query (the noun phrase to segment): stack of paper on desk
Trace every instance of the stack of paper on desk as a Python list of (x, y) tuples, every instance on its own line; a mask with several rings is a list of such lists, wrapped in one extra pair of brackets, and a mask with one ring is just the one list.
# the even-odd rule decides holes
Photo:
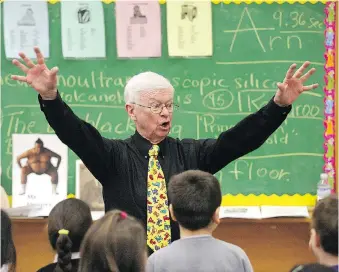
[(261, 219), (261, 214), (260, 207), (258, 206), (225, 206), (227, 207), (222, 207), (220, 208), (220, 212), (219, 214), (220, 218), (240, 218), (257, 219)]
[(305, 206), (261, 206), (261, 214), (262, 218), (283, 217), (309, 217), (309, 213), (307, 207)]
[(50, 207), (42, 205), (37, 204), (33, 204), (31, 205), (4, 209), (5, 212), (11, 217), (21, 217), (25, 218), (41, 217), (48, 216), (50, 212)]
[(238, 218), (255, 219), (259, 219), (279, 217), (309, 217), (309, 213), (307, 207), (308, 206), (270, 206), (266, 205), (264, 206), (225, 206), (220, 208), (220, 212), (219, 214), (220, 218)]

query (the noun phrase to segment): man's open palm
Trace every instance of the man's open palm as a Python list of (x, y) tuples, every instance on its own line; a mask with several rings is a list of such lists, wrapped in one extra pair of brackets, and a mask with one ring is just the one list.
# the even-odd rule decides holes
[(31, 59), (27, 57), (23, 52), (19, 53), (20, 58), (21, 57), (25, 64), (22, 63), (18, 60), (14, 59), (12, 63), (25, 73), (25, 76), (16, 75), (12, 75), (11, 79), (25, 82), (33, 88), (45, 99), (55, 99), (57, 92), (57, 77), (58, 67), (53, 67), (50, 71), (46, 65), (44, 58), (39, 48), (35, 46), (34, 50), (36, 54), (37, 58), (37, 64), (34, 64)]
[(316, 70), (315, 68), (310, 69), (307, 73), (303, 74), (305, 70), (311, 63), (307, 61), (295, 72), (294, 72), (296, 68), (296, 64), (292, 64), (288, 70), (286, 74), (285, 78), (283, 82), (277, 84), (278, 90), (273, 100), (279, 105), (284, 105), (282, 106), (290, 105), (297, 99), (302, 92), (311, 90), (317, 88), (320, 84), (303, 85), (313, 73), (314, 74)]

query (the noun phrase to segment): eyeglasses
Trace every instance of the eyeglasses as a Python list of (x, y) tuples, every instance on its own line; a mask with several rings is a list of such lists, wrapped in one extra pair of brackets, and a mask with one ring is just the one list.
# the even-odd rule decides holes
[(179, 106), (175, 104), (173, 102), (171, 103), (166, 104), (156, 103), (149, 105), (151, 106), (140, 105), (142, 104), (132, 103), (134, 104), (143, 107), (148, 108), (150, 109), (152, 113), (158, 114), (162, 112), (164, 107), (166, 107), (169, 112), (171, 113), (179, 108)]

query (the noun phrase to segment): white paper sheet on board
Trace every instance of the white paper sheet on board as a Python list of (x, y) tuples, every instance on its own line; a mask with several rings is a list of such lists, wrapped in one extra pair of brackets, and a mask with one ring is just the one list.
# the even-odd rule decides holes
[(7, 58), (19, 58), (18, 53), (22, 51), (30, 58), (35, 59), (36, 57), (33, 47), (38, 45), (44, 57), (48, 58), (50, 54), (49, 49), (49, 30), (48, 7), (47, 1), (23, 1), (7, 0), (3, 2), (4, 26), (4, 34), (5, 54)]
[[(22, 207), (32, 205), (40, 205), (43, 210), (38, 212), (47, 213), (57, 203), (67, 198), (68, 176), (68, 149), (66, 145), (62, 143), (56, 135), (48, 134), (13, 134), (12, 137), (12, 191), (12, 207)], [(41, 143), (42, 148), (38, 153), (37, 149), (37, 142)], [(20, 166), (17, 160), (20, 159)], [(23, 187), (23, 183), (27, 183)]]
[(104, 18), (103, 3), (99, 0), (93, 0), (91, 1), (61, 1), (61, 17), (62, 39), (62, 50), (64, 58), (104, 58), (106, 55), (106, 50), (105, 29)]

